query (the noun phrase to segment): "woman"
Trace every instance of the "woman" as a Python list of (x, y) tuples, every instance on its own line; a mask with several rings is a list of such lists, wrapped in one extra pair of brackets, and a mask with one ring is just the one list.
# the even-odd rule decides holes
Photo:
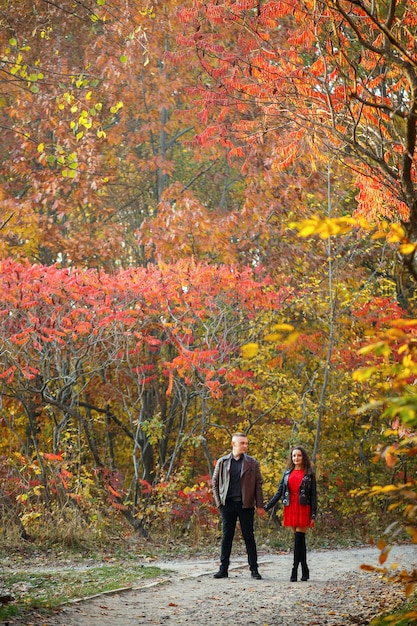
[(316, 482), (309, 457), (304, 448), (298, 446), (292, 449), (289, 462), (275, 494), (267, 504), (264, 510), (269, 511), (281, 498), (284, 505), (283, 523), (285, 527), (291, 527), (294, 532), (294, 561), (290, 581), (297, 582), (298, 566), (301, 562), (302, 574), (301, 581), (307, 581), (309, 577), (309, 570), (307, 565), (305, 536), (309, 527), (314, 527), (317, 510), (317, 503)]

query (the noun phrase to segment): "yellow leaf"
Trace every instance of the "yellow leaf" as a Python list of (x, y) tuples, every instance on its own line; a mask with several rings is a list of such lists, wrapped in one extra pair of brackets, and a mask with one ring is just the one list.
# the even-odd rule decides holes
[(397, 503), (393, 503), (388, 506), (388, 511), (391, 511), (396, 509), (403, 505), (402, 504), (401, 502), (395, 502)]
[(252, 358), (258, 353), (259, 347), (258, 343), (248, 343), (241, 347), (241, 352), (243, 357), (248, 359)]
[(352, 374), (352, 378), (358, 382), (362, 382), (368, 379), (377, 371), (377, 367), (370, 367), (366, 368), (362, 368), (357, 370)]
[(295, 343), (300, 335), (300, 333), (298, 332), (291, 332), (286, 341), (286, 343), (291, 344)]
[[(398, 489), (400, 488), (395, 485), (386, 485), (381, 487), (379, 490), (382, 493), (388, 493), (396, 491), (400, 490)], [(379, 549), (380, 549), (384, 548), (386, 544), (382, 541), (377, 543), (377, 545)]]
[(39, 153), (43, 152), (45, 147), (44, 143), (40, 143), (37, 148), (37, 150)]
[(291, 324), (283, 323), (282, 324), (278, 324), (274, 325), (272, 329), (275, 331), (288, 331), (290, 332), (294, 330), (294, 328)]
[(401, 254), (408, 255), (414, 253), (417, 248), (417, 244), (415, 243), (405, 243), (400, 245), (399, 250)]
[(299, 235), (302, 237), (307, 237), (313, 234), (317, 234), (318, 230), (317, 231), (317, 226), (313, 224), (312, 224), (304, 226), (302, 229), (299, 230)]
[(402, 337), (405, 337), (405, 333), (402, 330), (398, 329), (390, 329), (386, 332), (386, 336), (390, 338), (391, 339)]
[(366, 346), (365, 346), (356, 352), (360, 355), (366, 355), (372, 352), (378, 351), (382, 351), (383, 353), (387, 352), (383, 349), (389, 346), (384, 342), (377, 342), (377, 343)]
[(298, 230), (300, 236), (306, 237), (317, 233), (322, 239), (330, 237), (328, 236), (343, 234), (350, 232), (359, 223), (353, 218), (348, 217), (336, 218), (327, 218), (321, 219), (316, 216), (315, 217), (299, 222), (292, 222), (289, 226)]
[(274, 342), (279, 341), (282, 337), (283, 336), (279, 333), (270, 333), (264, 336), (265, 341)]
[(366, 219), (366, 218), (359, 216), (358, 221), (357, 219), (358, 225), (361, 229), (369, 230), (373, 227), (371, 225)]
[(387, 241), (394, 243), (395, 242), (399, 242), (403, 240), (406, 236), (406, 234), (404, 228), (399, 224), (391, 224), (391, 226), (390, 231), (387, 236)]
[(371, 239), (378, 239), (385, 238), (386, 236), (386, 232), (380, 230), (371, 235)]
[(416, 326), (417, 324), (417, 319), (409, 319), (400, 318), (390, 321), (391, 325), (391, 326), (400, 327), (405, 327)]

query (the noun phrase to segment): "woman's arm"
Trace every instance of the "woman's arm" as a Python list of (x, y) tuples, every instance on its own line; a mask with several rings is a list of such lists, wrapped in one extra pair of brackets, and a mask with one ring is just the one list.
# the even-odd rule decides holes
[(272, 498), (270, 500), (264, 507), (266, 511), (270, 510), (279, 500), (282, 496), (283, 490), (284, 481), (284, 477), (282, 477), (276, 492)]

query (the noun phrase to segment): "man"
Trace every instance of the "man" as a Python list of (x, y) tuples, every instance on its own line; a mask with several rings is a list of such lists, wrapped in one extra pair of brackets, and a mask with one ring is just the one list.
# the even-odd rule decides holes
[(237, 520), (239, 519), (242, 535), (245, 543), (251, 575), (254, 579), (263, 579), (258, 570), (257, 551), (254, 534), (254, 510), (256, 505), (258, 515), (262, 516), (266, 514), (263, 505), (262, 477), (259, 464), (256, 459), (246, 454), (248, 439), (244, 433), (235, 433), (232, 438), (232, 452), (218, 459), (215, 468), (212, 481), (214, 500), (221, 513), (222, 521), (221, 565), (219, 570), (213, 577), (218, 578), (227, 578), (230, 558)]

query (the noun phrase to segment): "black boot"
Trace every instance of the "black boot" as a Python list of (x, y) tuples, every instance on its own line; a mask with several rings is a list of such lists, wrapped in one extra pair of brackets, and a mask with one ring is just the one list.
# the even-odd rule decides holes
[(251, 577), (255, 579), (261, 580), (262, 578), (261, 574), (259, 572), (257, 567), (253, 567), (252, 569), (251, 567)]
[(294, 539), (294, 559), (292, 571), (290, 579), (291, 582), (296, 582), (298, 573), (298, 567), (301, 560), (301, 547), (302, 537), (303, 533), (295, 532)]
[(302, 536), (301, 542), (300, 557), (301, 566), (302, 570), (302, 574), (301, 581), (308, 581), (309, 579), (309, 569), (307, 565), (306, 552), (306, 550), (305, 533), (299, 533), (303, 535)]
[(220, 566), (219, 570), (213, 577), (217, 579), (226, 578), (228, 578), (228, 569), (224, 566)]

